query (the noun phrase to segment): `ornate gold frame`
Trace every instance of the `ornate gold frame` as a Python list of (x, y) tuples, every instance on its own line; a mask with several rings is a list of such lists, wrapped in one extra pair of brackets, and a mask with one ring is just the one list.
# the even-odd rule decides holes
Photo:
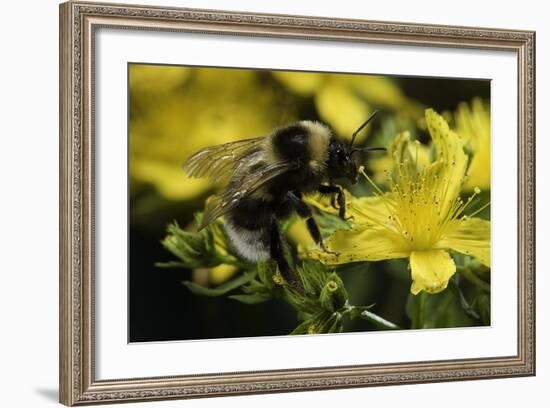
[[(276, 392), (520, 376), (535, 375), (535, 32), (525, 31), (320, 18), (219, 11), (73, 2), (60, 5), (60, 401), (67, 405)], [(96, 380), (94, 374), (94, 147), (93, 62), (94, 33), (97, 28), (106, 26), (122, 29), (131, 29), (211, 33), (245, 36), (261, 36), (344, 41), (366, 41), (386, 44), (421, 45), (513, 51), (517, 53), (518, 73), (518, 204), (518, 349), (516, 355), (489, 358), (356, 366), (168, 377)]]

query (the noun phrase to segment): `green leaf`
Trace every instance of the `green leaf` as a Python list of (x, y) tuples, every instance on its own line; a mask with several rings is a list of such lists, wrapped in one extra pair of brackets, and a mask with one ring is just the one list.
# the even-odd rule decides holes
[(465, 314), (473, 320), (481, 322), (481, 319), (475, 310), (470, 306), (460, 288), (453, 278), (449, 282), (449, 290), (451, 290), (458, 299), (461, 306)]
[(166, 262), (157, 262), (153, 265), (155, 265), (155, 267), (164, 268), (186, 268), (187, 266), (185, 263), (176, 261), (170, 261)]
[(406, 308), (407, 314), (411, 321), (411, 328), (415, 329), (438, 328), (463, 327), (469, 327), (479, 325), (479, 323), (468, 316), (465, 312), (458, 297), (456, 292), (448, 288), (438, 294), (431, 294), (422, 292), (417, 295), (409, 294)]
[(273, 280), (273, 276), (276, 272), (272, 265), (272, 262), (259, 262), (257, 265), (258, 275), (259, 281), (269, 290), (274, 288), (275, 284)]
[(319, 227), (322, 232), (323, 237), (327, 237), (332, 234), (337, 230), (346, 230), (350, 228), (349, 222), (345, 221), (337, 215), (318, 211), (314, 216), (314, 218)]
[(484, 326), (485, 325), (490, 325), (491, 321), (491, 312), (490, 295), (486, 293), (480, 291), (477, 295), (472, 302), (472, 307), (478, 314)]
[[(237, 254), (233, 250), (221, 221), (217, 220), (200, 231), (188, 231), (182, 230), (176, 222), (168, 225), (166, 237), (161, 241), (162, 245), (180, 261), (180, 266), (193, 269), (198, 268), (211, 268), (223, 264), (233, 265), (243, 269), (250, 269), (251, 265), (248, 261), (239, 258)], [(196, 222), (199, 223), (203, 214), (195, 214)], [(176, 263), (169, 266), (171, 267), (176, 267)], [(163, 267), (168, 266), (161, 263)]]
[(457, 272), (463, 277), (481, 290), (485, 291), (486, 293), (490, 293), (491, 289), (490, 284), (479, 278), (477, 274), (473, 271), (471, 266), (464, 267), (457, 267)]
[(232, 295), (228, 296), (228, 298), (239, 301), (239, 302), (247, 304), (259, 304), (271, 299), (271, 297), (269, 293), (257, 293), (253, 294), (240, 294)]
[(279, 227), (282, 234), (286, 234), (292, 225), (296, 222), (297, 216), (296, 214), (292, 214), (291, 216), (281, 222), (280, 223)]
[(306, 320), (299, 324), (290, 334), (291, 335), (307, 334), (308, 332), (309, 326), (311, 325), (311, 321), (310, 320)]
[(323, 316), (324, 317), (318, 321), (320, 322), (316, 325), (314, 330), (315, 334), (333, 333), (337, 326), (339, 322), (339, 318), (340, 318), (338, 313), (331, 313), (331, 314)]
[(342, 315), (337, 312), (333, 314), (334, 318), (332, 326), (328, 329), (327, 333), (339, 333), (343, 331), (343, 322)]
[(256, 272), (245, 272), (245, 273), (215, 288), (207, 288), (199, 285), (193, 282), (188, 281), (184, 281), (183, 284), (193, 293), (199, 295), (216, 297), (217, 296), (225, 295), (232, 290), (236, 289), (249, 282), (253, 280), (256, 276)]

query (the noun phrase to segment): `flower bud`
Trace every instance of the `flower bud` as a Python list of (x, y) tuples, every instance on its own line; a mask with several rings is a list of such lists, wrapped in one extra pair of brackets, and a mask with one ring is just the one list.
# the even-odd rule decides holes
[(319, 300), (323, 308), (332, 312), (336, 311), (342, 308), (346, 303), (348, 299), (348, 295), (343, 283), (339, 276), (334, 273), (332, 273), (328, 278), (326, 282), (321, 291), (320, 295)]

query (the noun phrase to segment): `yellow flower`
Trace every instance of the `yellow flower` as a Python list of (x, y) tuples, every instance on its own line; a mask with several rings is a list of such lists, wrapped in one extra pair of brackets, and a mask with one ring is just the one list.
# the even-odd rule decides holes
[(237, 266), (225, 264), (221, 264), (209, 270), (209, 279), (212, 283), (217, 285), (221, 284), (225, 282), (235, 275), (238, 270)]
[(128, 67), (130, 72), (129, 79), (129, 85), (133, 94), (146, 94), (150, 97), (172, 91), (187, 81), (191, 73), (191, 69), (186, 67), (132, 64)]
[(430, 147), (423, 144), (417, 141), (413, 143), (408, 143), (408, 135), (406, 139), (407, 143), (403, 143), (405, 138), (396, 138), (388, 148), (388, 152), (385, 156), (370, 158), (367, 163), (368, 168), (374, 173), (374, 182), (379, 185), (387, 185), (391, 180), (392, 173), (394, 170), (394, 160), (391, 152), (398, 150), (402, 151), (402, 155), (406, 156), (406, 159), (414, 163), (421, 168), (428, 166), (431, 162), (431, 152)]
[(240, 139), (260, 136), (270, 131), (279, 120), (284, 123), (295, 120), (292, 107), (278, 106), (275, 91), (270, 87), (265, 87), (259, 74), (251, 70), (135, 65), (131, 65), (129, 74), (130, 90), (130, 176), (133, 184), (152, 184), (161, 197), (171, 200), (191, 200), (213, 189), (212, 183), (207, 179), (195, 179), (186, 177), (182, 170), (182, 165), (188, 157), (203, 147), (224, 143)]
[[(338, 264), (357, 261), (375, 261), (397, 258), (409, 258), (412, 277), (411, 293), (418, 294), (421, 290), (434, 294), (445, 289), (456, 268), (455, 263), (447, 251), (451, 250), (475, 257), (483, 264), (490, 267), (490, 222), (473, 217), (480, 209), (469, 215), (464, 214), (479, 189), (465, 202), (461, 200), (459, 195), (469, 160), (463, 149), (465, 140), (451, 130), (443, 118), (429, 108), (425, 113), (428, 129), (435, 147), (436, 157), (434, 161), (422, 167), (410, 152), (415, 149), (406, 133), (400, 134), (392, 145), (391, 152), (395, 170), (390, 185), (390, 192), (384, 193), (380, 190), (378, 196), (357, 198), (348, 195), (347, 214), (353, 217), (353, 229), (336, 231), (325, 244), (333, 253), (315, 250), (308, 255), (327, 264)], [(334, 211), (322, 200), (318, 205), (323, 210)]]
[[(471, 192), (478, 188), (482, 190), (489, 190), (491, 173), (490, 138), (490, 114), (488, 106), (479, 98), (474, 98), (470, 104), (463, 102), (459, 105), (457, 111), (453, 113), (447, 111), (441, 114), (447, 122), (454, 124), (453, 130), (463, 138), (466, 148), (470, 157), (470, 163), (461, 189), (466, 192)], [(367, 166), (372, 173), (374, 181), (380, 185), (386, 185), (388, 181), (388, 173), (392, 171), (394, 162), (389, 154), (369, 159)], [(430, 162), (431, 146), (420, 144), (416, 146), (409, 145), (409, 154), (422, 165)], [(418, 121), (420, 129), (426, 129), (426, 123), (424, 118)], [(413, 157), (418, 154), (418, 158)]]
[(337, 133), (345, 138), (350, 138), (359, 125), (370, 115), (371, 110), (368, 104), (350, 89), (336, 82), (332, 81), (324, 85), (317, 93), (315, 99), (315, 104), (319, 113), (323, 120), (331, 125)]
[(305, 97), (313, 95), (322, 85), (328, 75), (324, 74), (311, 72), (298, 72), (274, 71), (273, 74), (277, 80), (297, 94)]
[(483, 190), (489, 190), (491, 178), (491, 148), (490, 111), (480, 98), (472, 99), (471, 106), (466, 103), (461, 103), (454, 115), (455, 125), (455, 131), (464, 138), (468, 146), (472, 152), (471, 162), (467, 172), (467, 176), (463, 188), (466, 191), (472, 191), (477, 187)]
[(297, 218), (288, 229), (287, 234), (288, 238), (295, 244), (301, 247), (309, 247), (315, 245), (314, 241), (307, 227), (305, 219)]
[[(421, 114), (420, 104), (408, 99), (394, 82), (392, 78), (378, 75), (336, 74), (330, 73), (290, 72), (274, 71), (273, 75), (282, 84), (296, 94), (305, 97), (313, 97), (315, 105), (321, 119), (333, 127), (336, 133), (343, 139), (350, 138), (352, 134), (372, 111), (373, 106), (394, 111), (414, 118)], [(369, 128), (364, 130), (363, 135), (368, 134)]]

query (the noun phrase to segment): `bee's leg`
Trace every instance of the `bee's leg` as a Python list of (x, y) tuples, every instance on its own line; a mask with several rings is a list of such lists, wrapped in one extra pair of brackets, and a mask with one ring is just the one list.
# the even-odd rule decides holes
[(297, 214), (302, 218), (306, 219), (306, 223), (308, 230), (314, 241), (324, 251), (328, 253), (334, 253), (333, 251), (329, 251), (325, 246), (318, 226), (313, 217), (312, 211), (310, 207), (299, 198), (295, 193), (289, 192), (287, 195), (289, 201), (293, 206)]
[(346, 211), (346, 201), (345, 196), (341, 187), (337, 195), (337, 200), (339, 208), (339, 216), (342, 220), (346, 221), (353, 217), (348, 218), (345, 213)]
[(330, 194), (330, 202), (331, 206), (335, 209), (338, 209), (336, 201), (336, 194), (340, 192), (340, 188), (333, 183), (331, 179), (328, 185), (321, 185), (318, 187), (318, 191), (322, 194)]
[[(336, 201), (336, 195), (340, 192), (340, 188), (335, 185), (331, 180), (329, 183), (329, 186), (333, 192), (333, 193), (330, 194), (330, 201), (331, 205), (334, 209), (338, 209)], [(338, 190), (336, 193), (335, 190), (338, 189)]]
[(296, 281), (295, 280), (290, 268), (284, 256), (284, 252), (277, 220), (275, 217), (272, 217), (270, 225), (270, 255), (272, 259), (276, 261), (278, 267), (281, 275), (286, 281), (292, 284)]
[(335, 209), (337, 208), (334, 204), (334, 198), (336, 195), (336, 200), (338, 205), (339, 213), (340, 218), (346, 221), (347, 219), (345, 213), (346, 205), (345, 196), (341, 187), (333, 185), (319, 185), (318, 190), (321, 194), (331, 194), (331, 204)]

